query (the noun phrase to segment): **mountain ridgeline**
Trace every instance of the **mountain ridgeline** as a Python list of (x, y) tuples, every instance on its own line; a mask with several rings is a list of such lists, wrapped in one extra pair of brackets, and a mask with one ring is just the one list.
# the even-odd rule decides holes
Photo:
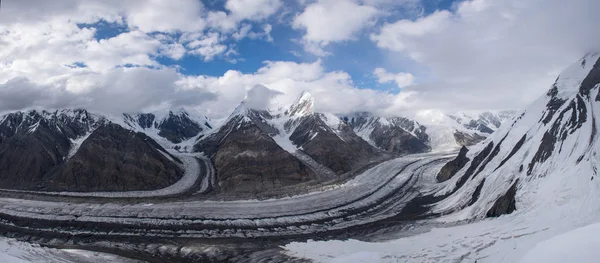
[[(224, 122), (215, 125), (209, 118), (183, 110), (147, 113), (127, 113), (116, 115), (93, 113), (80, 109), (17, 111), (0, 116), (0, 188), (48, 191), (117, 191), (146, 190), (162, 188), (177, 182), (186, 171), (177, 154), (202, 154), (210, 159), (216, 170), (218, 181), (216, 187), (218, 191), (256, 193), (304, 183), (332, 180), (356, 171), (372, 163), (397, 155), (427, 152), (433, 149), (428, 128), (411, 119), (400, 117), (381, 117), (365, 112), (342, 116), (326, 113), (314, 112), (315, 100), (308, 92), (303, 92), (294, 104), (276, 110), (255, 109), (242, 102)], [(488, 129), (481, 128), (492, 123), (495, 129), (500, 123), (491, 116), (486, 115), (485, 121), (469, 121), (471, 135), (483, 136)], [(464, 132), (467, 128), (453, 129), (454, 133)], [(454, 147), (462, 144), (458, 140)]]
[(461, 152), (457, 158), (444, 166), (437, 176), (444, 189), (443, 193), (420, 196), (420, 205), (431, 214), (447, 214), (459, 211), (464, 218), (493, 217), (534, 206), (542, 206), (553, 200), (563, 200), (567, 202), (585, 204), (590, 196), (597, 196), (599, 163), (597, 157), (600, 146), (598, 142), (598, 119), (600, 112), (600, 56), (597, 52), (587, 55), (579, 61), (562, 72), (547, 93), (518, 115), (509, 125), (505, 125), (486, 140)]

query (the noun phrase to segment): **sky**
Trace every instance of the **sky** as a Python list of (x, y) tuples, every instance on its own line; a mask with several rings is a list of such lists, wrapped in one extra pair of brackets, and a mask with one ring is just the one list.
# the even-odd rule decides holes
[(268, 96), (261, 108), (290, 104), (303, 91), (308, 91), (316, 98), (315, 110), (340, 114), (368, 111), (387, 116), (406, 115), (430, 111), (444, 112), (521, 109), (545, 92), (563, 69), (600, 45), (600, 34), (597, 29), (600, 19), (592, 10), (600, 10), (600, 1), (594, 0), (229, 0), (52, 0), (3, 0), (0, 9), (0, 112), (36, 108), (50, 109), (79, 108), (111, 113), (152, 111), (161, 109), (192, 108), (212, 118), (224, 118), (242, 101), (250, 96)]

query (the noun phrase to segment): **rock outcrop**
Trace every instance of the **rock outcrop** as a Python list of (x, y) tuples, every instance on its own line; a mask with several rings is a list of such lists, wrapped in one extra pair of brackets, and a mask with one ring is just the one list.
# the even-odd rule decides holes
[(468, 150), (464, 145), (460, 150), (458, 156), (453, 160), (445, 164), (438, 173), (436, 177), (438, 182), (442, 182), (446, 181), (450, 179), (470, 161), (470, 159), (466, 157)]

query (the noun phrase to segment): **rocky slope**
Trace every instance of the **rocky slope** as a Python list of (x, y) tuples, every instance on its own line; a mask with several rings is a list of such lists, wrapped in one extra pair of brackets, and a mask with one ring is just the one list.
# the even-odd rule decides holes
[(448, 114), (437, 111), (425, 111), (413, 118), (399, 117), (386, 117), (378, 116), (368, 112), (359, 112), (341, 117), (357, 134), (372, 145), (382, 150), (399, 153), (418, 153), (459, 148), (476, 144), (481, 141), (500, 128), (502, 124), (512, 119), (515, 113), (514, 111), (507, 111), (472, 113), (464, 113)]
[(344, 121), (350, 125), (356, 133), (366, 141), (382, 150), (399, 153), (420, 153), (430, 151), (429, 141), (430, 139), (425, 126), (421, 125), (416, 121), (401, 117), (387, 117), (389, 118), (375, 116), (367, 112), (363, 112), (352, 115), (342, 117)]
[[(0, 188), (37, 190), (90, 191), (142, 190), (161, 188), (176, 182), (184, 173), (178, 161), (149, 136), (131, 131), (130, 126), (114, 124), (127, 121), (127, 114), (120, 118), (107, 117), (91, 113), (85, 110), (74, 110), (13, 112), (0, 117)], [(171, 130), (189, 132), (174, 125), (165, 125), (162, 130)]]
[(128, 130), (116, 124), (109, 123), (102, 125), (93, 131), (89, 137), (84, 141), (74, 155), (47, 175), (46, 184), (47, 190), (70, 191), (114, 191), (149, 190), (163, 188), (173, 184), (183, 175), (183, 170), (177, 165), (182, 162), (170, 154), (145, 134)]
[(194, 150), (202, 152), (211, 158), (216, 168), (220, 187), (223, 191), (246, 192), (258, 192), (287, 185), (291, 185), (315, 179), (317, 177), (314, 171), (300, 161), (289, 152), (281, 148), (272, 137), (278, 134), (278, 130), (266, 122), (273, 117), (267, 112), (249, 109), (243, 104), (236, 109), (223, 126), (213, 133), (202, 139), (194, 146)]
[(361, 167), (380, 155), (379, 151), (354, 133), (350, 127), (334, 115), (313, 112), (314, 100), (309, 93), (303, 93), (293, 104), (281, 110), (260, 110), (249, 108), (246, 102), (242, 102), (220, 128), (200, 140), (194, 147), (195, 151), (203, 152), (213, 160), (217, 170), (220, 185), (225, 191), (251, 191), (255, 192), (315, 180), (334, 175), (339, 175)]
[(194, 137), (201, 133), (206, 132), (212, 129), (210, 122), (207, 117), (191, 115), (187, 110), (181, 109), (176, 111), (172, 111), (148, 113), (127, 113), (123, 114), (123, 120), (126, 127), (142, 131), (145, 133), (155, 134), (159, 137), (165, 138), (173, 144), (177, 144)]
[(595, 189), (598, 166), (597, 155), (600, 148), (597, 138), (600, 95), (600, 54), (589, 54), (563, 72), (545, 95), (524, 111), (509, 125), (505, 126), (487, 140), (473, 147), (466, 156), (461, 156), (453, 163), (469, 160), (462, 169), (453, 169), (448, 173), (443, 195), (437, 194), (436, 200), (441, 200), (432, 207), (432, 212), (445, 214), (458, 211), (457, 216), (465, 218), (495, 216), (512, 212), (521, 208), (528, 209), (537, 205), (548, 205), (549, 200), (556, 200), (557, 196), (568, 196), (568, 202), (577, 203), (588, 197)]

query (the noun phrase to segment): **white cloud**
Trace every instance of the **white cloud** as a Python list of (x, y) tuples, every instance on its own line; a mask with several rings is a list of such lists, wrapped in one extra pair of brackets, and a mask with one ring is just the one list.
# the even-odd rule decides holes
[[(404, 102), (406, 98), (410, 97), (410, 93), (404, 93), (400, 95), (393, 95), (383, 92), (366, 89), (358, 89), (353, 83), (350, 76), (344, 72), (325, 72), (319, 59), (312, 63), (278, 62), (269, 62), (255, 73), (247, 74), (231, 70), (219, 77), (199, 76), (187, 76), (176, 83), (180, 86), (190, 90), (202, 90), (209, 93), (217, 94), (218, 100), (205, 102), (202, 108), (209, 116), (217, 118), (225, 116), (242, 101), (250, 90), (257, 85), (263, 85), (269, 89), (281, 94), (269, 102), (269, 106), (282, 105), (290, 105), (302, 91), (310, 91), (315, 98), (317, 111), (340, 113), (349, 113), (359, 110), (366, 110), (388, 114), (388, 109), (404, 109), (409, 104)], [(403, 106), (393, 107), (395, 103), (399, 103)]]
[(387, 72), (384, 68), (376, 68), (373, 73), (376, 76), (379, 83), (384, 83), (395, 82), (398, 87), (401, 88), (411, 85), (414, 83), (414, 76), (410, 73), (403, 72), (397, 73), (391, 73)]
[(173, 69), (123, 68), (116, 68), (102, 73), (83, 73), (49, 84), (44, 84), (33, 82), (26, 78), (13, 78), (0, 85), (0, 111), (17, 110), (32, 108), (53, 109), (80, 107), (95, 111), (114, 113), (135, 112), (154, 107), (186, 106), (195, 107), (207, 101), (217, 99), (214, 94), (201, 90), (187, 90), (179, 88), (174, 83), (182, 77)]
[(293, 21), (293, 28), (305, 30), (303, 38), (309, 52), (319, 55), (324, 55), (322, 48), (331, 42), (335, 42), (349, 40), (353, 38), (357, 32), (372, 23), (378, 12), (377, 8), (367, 5), (363, 5), (352, 0), (320, 0), (310, 4), (305, 8), (303, 12), (295, 17)]
[(268, 88), (263, 85), (257, 84), (248, 91), (244, 101), (245, 106), (249, 108), (263, 110), (269, 110), (271, 107), (271, 103), (277, 96), (282, 95), (282, 93)]
[[(233, 63), (244, 60), (237, 52), (237, 41), (244, 39), (260, 39), (272, 42), (271, 30), (287, 25), (303, 32), (302, 42), (306, 50), (320, 56), (331, 55), (328, 59), (336, 59), (327, 46), (331, 43), (357, 39), (397, 8), (414, 5), (417, 0), (322, 0), (300, 1), (303, 10), (291, 10), (279, 0), (228, 0), (223, 11), (209, 10), (196, 0), (168, 2), (155, 0), (125, 1), (30, 0), (26, 1), (4, 1), (0, 20), (0, 110), (37, 106), (44, 107), (89, 107), (100, 110), (127, 111), (163, 105), (185, 105), (198, 106), (214, 117), (226, 116), (256, 84), (284, 94), (275, 98), (280, 103), (290, 102), (303, 90), (311, 91), (316, 97), (318, 110), (340, 113), (362, 110), (399, 114), (403, 111), (435, 108), (450, 109), (469, 109), (510, 108), (524, 105), (543, 92), (554, 80), (558, 71), (590, 49), (600, 45), (600, 35), (595, 33), (600, 20), (592, 11), (600, 8), (600, 1), (574, 0), (567, 3), (557, 0), (508, 0), (504, 1), (478, 0), (463, 1), (450, 11), (439, 11), (414, 20), (401, 20), (381, 25), (370, 37), (383, 54), (380, 65), (390, 68), (407, 68), (419, 78), (419, 84), (413, 84), (415, 77), (410, 73), (389, 72), (381, 67), (372, 72), (382, 84), (393, 82), (404, 89), (398, 95), (358, 88), (347, 72), (326, 70), (321, 59), (311, 63), (269, 61), (253, 72), (231, 70), (220, 76), (183, 76), (174, 69), (159, 64), (162, 58), (178, 60), (186, 56), (197, 56), (203, 60), (223, 59)], [(96, 40), (96, 23), (101, 20), (126, 30)], [(290, 23), (274, 24), (273, 17)], [(372, 69), (372, 62), (366, 61), (363, 66)], [(79, 23), (88, 23), (84, 28)]]
[(187, 46), (192, 54), (198, 54), (202, 56), (207, 61), (212, 60), (216, 56), (225, 52), (227, 48), (225, 45), (221, 44), (220, 37), (219, 33), (212, 32), (201, 38), (193, 41), (187, 44)]
[(193, 0), (179, 0), (175, 1), (153, 0), (148, 0), (140, 4), (138, 2), (132, 3), (126, 15), (126, 20), (129, 26), (133, 28), (137, 28), (144, 32), (175, 32), (182, 31), (191, 32), (202, 31), (206, 24), (202, 16), (204, 9), (201, 1)]
[(227, 9), (231, 12), (233, 16), (240, 20), (249, 19), (253, 20), (258, 19), (263, 19), (273, 14), (280, 8), (282, 4), (281, 0), (227, 0), (225, 7)]
[(428, 16), (420, 18), (415, 21), (407, 20), (401, 20), (394, 23), (383, 26), (380, 33), (371, 35), (371, 39), (376, 42), (379, 47), (396, 51), (405, 51), (405, 42), (409, 41), (441, 31), (446, 25), (451, 17), (451, 13), (448, 11), (438, 11)]
[(419, 81), (423, 84), (408, 87), (416, 92), (413, 98), (421, 108), (464, 109), (495, 109), (523, 107), (546, 91), (563, 68), (575, 61), (589, 50), (596, 50), (600, 45), (600, 35), (596, 33), (600, 18), (591, 11), (600, 9), (600, 2), (591, 0), (575, 0), (566, 2), (561, 0), (509, 0), (503, 1), (481, 0), (462, 1), (453, 12), (440, 11), (413, 21), (403, 20), (383, 25), (379, 32), (372, 35), (372, 40), (382, 49), (390, 53), (386, 56), (390, 63), (408, 57), (417, 63), (419, 67), (427, 69), (431, 76), (429, 81)]

